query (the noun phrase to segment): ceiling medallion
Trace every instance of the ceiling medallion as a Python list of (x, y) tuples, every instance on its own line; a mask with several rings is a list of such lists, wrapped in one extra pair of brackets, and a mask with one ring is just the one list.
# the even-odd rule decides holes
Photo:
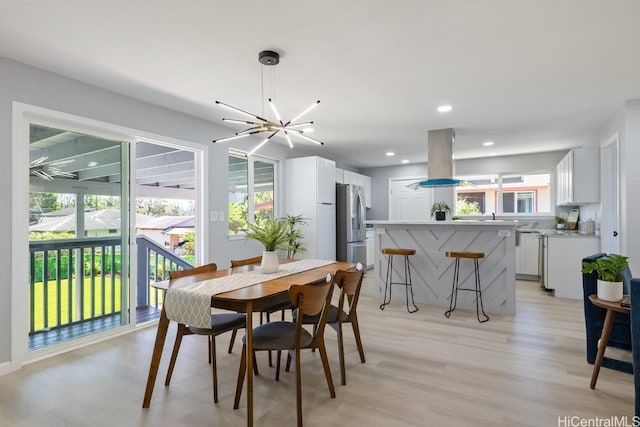
[[(301, 118), (320, 103), (319, 100), (292, 119), (285, 122), (282, 120), (272, 99), (269, 96), (268, 103), (275, 119), (267, 119), (216, 100), (216, 104), (249, 118), (250, 120), (223, 118), (222, 120), (229, 123), (248, 125), (249, 127), (238, 132), (233, 136), (218, 139), (211, 141), (214, 143), (223, 142), (243, 138), (260, 133), (268, 133), (270, 134), (246, 155), (250, 155), (254, 153), (270, 140), (270, 139), (282, 131), (290, 147), (293, 148), (293, 144), (289, 135), (294, 135), (301, 138), (319, 145), (324, 145), (324, 143), (308, 136), (304, 134), (303, 128), (311, 126), (314, 122), (297, 122)], [(272, 51), (263, 51), (259, 53), (259, 62), (265, 66), (276, 66), (279, 62), (279, 53)]]

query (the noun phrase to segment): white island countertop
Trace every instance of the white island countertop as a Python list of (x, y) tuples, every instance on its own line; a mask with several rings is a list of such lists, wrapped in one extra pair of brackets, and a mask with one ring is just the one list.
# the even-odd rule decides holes
[(478, 225), (501, 226), (515, 226), (518, 222), (509, 220), (447, 220), (443, 221), (427, 220), (413, 221), (381, 220), (368, 220), (364, 223), (374, 225), (451, 225), (474, 226)]

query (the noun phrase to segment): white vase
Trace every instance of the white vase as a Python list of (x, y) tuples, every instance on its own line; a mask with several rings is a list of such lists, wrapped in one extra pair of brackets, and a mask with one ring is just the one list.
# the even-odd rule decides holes
[(597, 282), (597, 298), (607, 301), (616, 302), (623, 300), (623, 282), (611, 282), (598, 279)]
[(267, 274), (276, 273), (279, 269), (279, 262), (278, 255), (276, 251), (263, 251), (263, 254), (261, 264), (261, 269), (263, 273)]

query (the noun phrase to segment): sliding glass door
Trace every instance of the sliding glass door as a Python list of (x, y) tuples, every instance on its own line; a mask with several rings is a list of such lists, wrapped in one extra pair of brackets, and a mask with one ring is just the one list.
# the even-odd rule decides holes
[(67, 129), (48, 126), (34, 122), (29, 125), (29, 299), (29, 350), (31, 351), (121, 326), (130, 323), (129, 266), (129, 143)]

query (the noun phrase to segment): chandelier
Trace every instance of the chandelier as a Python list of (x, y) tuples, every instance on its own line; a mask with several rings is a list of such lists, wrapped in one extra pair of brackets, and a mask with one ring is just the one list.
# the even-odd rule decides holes
[(48, 156), (42, 156), (30, 162), (30, 174), (47, 181), (53, 181), (55, 177), (70, 178), (76, 178), (76, 174), (62, 170), (60, 167), (75, 161), (72, 159), (57, 161), (47, 164), (44, 163), (48, 158)]
[[(264, 133), (269, 135), (246, 155), (250, 155), (254, 153), (264, 145), (272, 138), (281, 132), (283, 133), (291, 149), (293, 145), (290, 134), (319, 145), (324, 145), (324, 143), (315, 139), (305, 135), (305, 129), (313, 124), (313, 121), (301, 122), (297, 122), (306, 114), (321, 102), (318, 100), (292, 119), (288, 121), (283, 121), (271, 97), (269, 97), (268, 102), (274, 118), (268, 119), (221, 102), (216, 100), (215, 103), (218, 105), (250, 119), (250, 120), (223, 118), (222, 120), (229, 123), (245, 125), (249, 127), (238, 132), (231, 136), (214, 140), (211, 142), (216, 143), (229, 141), (247, 137), (255, 134)], [(269, 66), (276, 66), (279, 62), (279, 53), (272, 51), (263, 51), (259, 53), (259, 61), (262, 65)]]

